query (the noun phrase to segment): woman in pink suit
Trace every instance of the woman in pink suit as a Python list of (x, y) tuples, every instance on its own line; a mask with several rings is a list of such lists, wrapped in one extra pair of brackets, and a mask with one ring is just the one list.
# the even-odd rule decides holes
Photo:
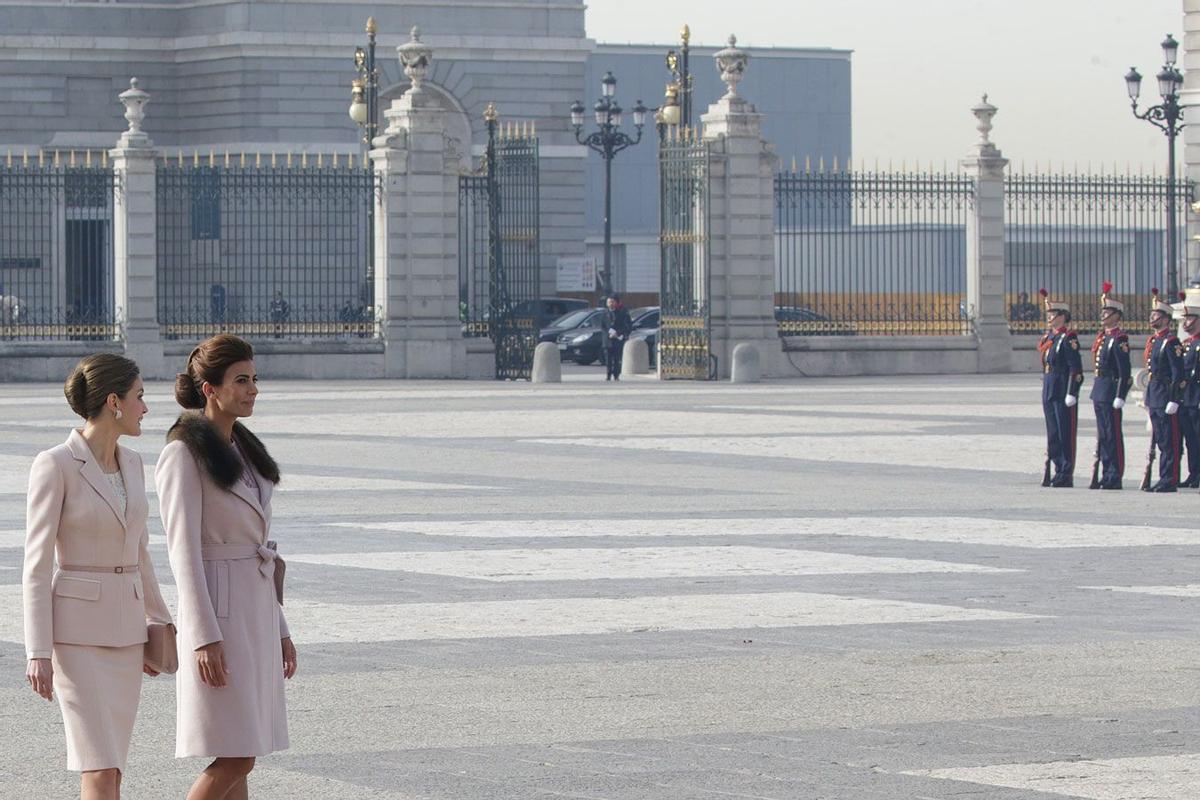
[(247, 778), (257, 757), (288, 747), (284, 681), (296, 672), (296, 655), (282, 612), (282, 569), (269, 536), (273, 487), (280, 479), (278, 467), (258, 438), (236, 420), (253, 414), (257, 382), (251, 346), (233, 335), (220, 335), (205, 341), (190, 354), (185, 371), (177, 376), (175, 391), (179, 405), (202, 413), (184, 413), (167, 434), (169, 442), (158, 460), (156, 479), (171, 563), (179, 591), (180, 666), (177, 678), (177, 757), (214, 757), (187, 794), (188, 800), (241, 800), (248, 797)]
[(68, 770), (81, 771), (81, 797), (87, 800), (118, 798), (140, 695), (142, 674), (156, 675), (143, 661), (148, 621), (171, 622), (148, 554), (147, 503), (142, 462), (137, 453), (117, 444), (121, 435), (140, 436), (140, 421), (147, 412), (137, 364), (115, 354), (96, 354), (80, 361), (63, 387), (70, 407), (86, 421), (82, 429), (73, 429), (65, 443), (37, 455), (30, 473), (23, 581), (24, 626), (28, 661), (27, 679), (36, 692), (49, 701), (57, 693), (66, 732)]

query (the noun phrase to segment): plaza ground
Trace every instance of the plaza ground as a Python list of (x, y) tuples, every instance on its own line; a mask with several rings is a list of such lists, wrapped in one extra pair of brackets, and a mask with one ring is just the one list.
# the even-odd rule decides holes
[[(459, 382), (263, 382), (258, 411), (249, 423), (284, 467), (274, 507), (274, 534), (289, 565), (286, 611), (300, 651), (300, 674), (287, 687), (292, 749), (261, 759), (251, 781), (251, 797), (405, 800), (522, 800), (563, 797), (614, 800), (818, 800), (1033, 800), (1058, 798), (1192, 800), (1200, 793), (1200, 577), (1199, 492), (1151, 496), (1136, 491), (1148, 441), (1142, 409), (1127, 409), (1127, 492), (1087, 492), (1094, 430), (1090, 406), (1081, 412), (1076, 490), (1040, 488), (1044, 440), (1038, 376), (816, 379), (745, 386), (636, 380), (606, 384), (599, 371), (570, 369), (563, 385)], [(34, 453), (62, 441), (73, 422), (57, 385), (8, 385), (0, 393), (0, 797), (71, 797), (77, 780), (66, 772), (60, 715), (25, 686), (19, 591), (25, 482)], [(203, 762), (173, 760), (174, 680), (147, 680), (125, 785), (126, 799), (180, 798)], [(177, 410), (166, 384), (151, 384), (145, 435), (134, 442), (150, 471)], [(152, 553), (161, 579), (171, 582), (155, 497), (151, 498)]]

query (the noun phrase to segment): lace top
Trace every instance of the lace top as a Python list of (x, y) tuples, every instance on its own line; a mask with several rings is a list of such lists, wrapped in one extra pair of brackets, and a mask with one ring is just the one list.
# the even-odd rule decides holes
[(117, 498), (122, 514), (126, 513), (127, 505), (127, 494), (122, 472), (118, 471), (113, 473), (104, 473)]

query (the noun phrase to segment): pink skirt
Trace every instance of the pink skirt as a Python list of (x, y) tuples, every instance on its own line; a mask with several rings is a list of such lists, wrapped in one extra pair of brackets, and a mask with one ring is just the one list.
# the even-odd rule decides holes
[(110, 647), (54, 643), (53, 648), (53, 688), (62, 712), (66, 737), (68, 770), (80, 772), (116, 768), (124, 772), (140, 696), (144, 647), (140, 644), (118, 647)]

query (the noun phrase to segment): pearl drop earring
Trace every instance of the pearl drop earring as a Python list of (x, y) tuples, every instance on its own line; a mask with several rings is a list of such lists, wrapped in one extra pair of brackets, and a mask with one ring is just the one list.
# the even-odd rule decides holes
[(115, 419), (120, 420), (123, 418), (123, 414), (122, 410), (118, 408), (118, 409), (115, 410)]

